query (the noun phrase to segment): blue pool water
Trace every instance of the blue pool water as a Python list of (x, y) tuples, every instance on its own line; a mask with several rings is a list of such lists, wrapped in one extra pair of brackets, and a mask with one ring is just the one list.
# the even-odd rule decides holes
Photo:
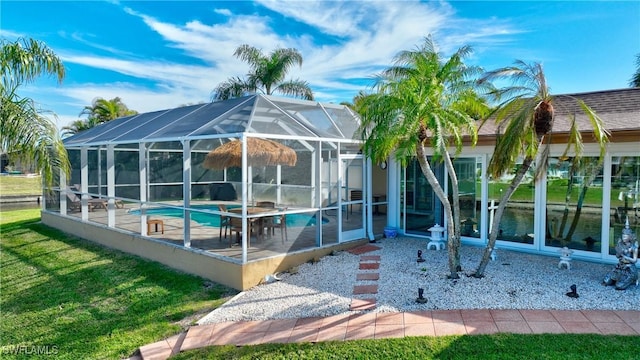
[[(287, 227), (295, 227), (316, 226), (316, 218), (314, 214), (304, 213), (300, 213), (298, 214), (287, 214)], [(215, 227), (219, 227), (220, 223), (220, 216), (213, 214), (197, 212), (192, 211), (191, 216), (192, 220), (203, 225)], [(175, 217), (179, 218), (183, 218), (183, 212), (181, 209), (165, 207), (167, 208), (155, 208), (146, 210), (147, 215), (158, 215)], [(217, 206), (205, 205), (193, 205), (192, 209), (198, 209), (214, 211), (218, 210)], [(129, 214), (140, 215), (140, 210), (131, 210)], [(328, 223), (329, 219), (323, 217), (322, 222), (323, 224)], [(229, 208), (240, 207), (238, 206), (227, 206)]]

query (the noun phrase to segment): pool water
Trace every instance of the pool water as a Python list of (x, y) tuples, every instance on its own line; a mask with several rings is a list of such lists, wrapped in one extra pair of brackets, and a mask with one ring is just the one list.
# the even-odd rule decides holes
[[(316, 218), (315, 214), (303, 213), (297, 214), (287, 214), (287, 227), (297, 227), (316, 226)], [(191, 211), (191, 219), (198, 223), (206, 226), (219, 227), (220, 225), (220, 215)], [(159, 215), (180, 218), (184, 217), (182, 209), (172, 208), (167, 207), (165, 208), (155, 208), (146, 210), (147, 215)], [(217, 206), (205, 205), (194, 205), (192, 209), (198, 209), (214, 211), (218, 210)], [(129, 214), (140, 215), (140, 210), (131, 210)], [(328, 219), (323, 217), (322, 222), (324, 224), (329, 223)], [(240, 207), (238, 206), (227, 206), (229, 208)]]

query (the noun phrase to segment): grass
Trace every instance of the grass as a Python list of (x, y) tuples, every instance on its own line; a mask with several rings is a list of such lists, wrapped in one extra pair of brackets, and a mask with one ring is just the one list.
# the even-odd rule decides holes
[(42, 195), (42, 181), (40, 176), (29, 177), (23, 176), (5, 175), (7, 176), (0, 176), (0, 195), (4, 196), (11, 195)]
[[(129, 356), (139, 347), (178, 333), (194, 319), (222, 304), (230, 289), (214, 284), (208, 284), (201, 278), (178, 272), (156, 263), (91, 244), (40, 224), (38, 210), (20, 210), (0, 213), (1, 253), (0, 307), (2, 314), (0, 325), (2, 359), (19, 358), (11, 352), (20, 347), (47, 347), (57, 359), (121, 359)], [(287, 344), (264, 344), (253, 346), (215, 346), (181, 353), (175, 359), (461, 359), (477, 358), (490, 359), (637, 359), (639, 343), (637, 337), (584, 334), (534, 335), (512, 334), (404, 338), (339, 342)], [(23, 358), (33, 356), (22, 353)]]
[(395, 339), (365, 340), (338, 342), (287, 344), (267, 344), (240, 347), (230, 346), (216, 346), (188, 351), (171, 358), (176, 360), (199, 359), (349, 359), (375, 360), (400, 359), (535, 359), (585, 360), (590, 359), (638, 359), (638, 338), (629, 336), (613, 336), (578, 334), (548, 334), (534, 335), (512, 334), (428, 337), (411, 337)]
[(140, 346), (157, 341), (178, 333), (195, 319), (221, 305), (232, 291), (224, 286), (209, 283), (202, 278), (178, 272), (157, 263), (92, 244), (39, 223), (39, 209), (2, 212), (0, 220), (1, 247), (0, 286), (0, 307), (2, 314), (0, 325), (1, 358), (12, 358), (12, 348), (46, 346), (55, 350), (57, 359), (121, 359), (129, 356)]

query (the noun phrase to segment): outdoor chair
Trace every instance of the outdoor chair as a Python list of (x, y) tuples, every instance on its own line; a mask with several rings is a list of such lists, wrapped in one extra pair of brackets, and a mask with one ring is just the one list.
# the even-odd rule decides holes
[[(67, 197), (69, 201), (67, 202), (69, 210), (76, 211), (80, 211), (82, 208), (82, 202), (80, 197), (74, 192), (67, 191)], [(89, 199), (87, 203), (89, 211), (93, 211), (96, 207), (104, 207), (106, 210), (106, 200), (103, 201), (99, 199)]]
[[(242, 227), (242, 218), (233, 217), (229, 217), (230, 237), (235, 231), (236, 237), (235, 235), (236, 243), (241, 243)], [(255, 230), (259, 230), (256, 227), (260, 219), (258, 218), (253, 218), (251, 219), (247, 219), (249, 231), (247, 238), (247, 246), (250, 247), (251, 235), (255, 233), (257, 238), (259, 239), (260, 233)]]
[(80, 211), (82, 206), (81, 199), (75, 193), (71, 192), (67, 192), (67, 199), (68, 197), (67, 205), (69, 210), (71, 210)]
[(257, 208), (258, 207), (267, 208), (275, 208), (275, 203), (271, 201), (260, 201), (256, 203)]
[[(89, 204), (93, 204), (92, 209), (100, 207), (106, 210), (108, 209), (108, 198), (102, 197), (97, 197), (90, 195), (90, 199), (88, 200)], [(116, 208), (124, 208), (124, 203), (119, 199), (114, 199), (114, 204)], [(75, 184), (71, 186), (70, 185), (70, 189), (77, 192), (81, 192), (81, 188), (80, 184)]]
[[(266, 233), (269, 237), (270, 239), (271, 235), (273, 235), (275, 230), (273, 228), (273, 217), (263, 217), (262, 220), (262, 226), (266, 229)], [(256, 203), (256, 206), (262, 208), (271, 208), (275, 209), (275, 203), (271, 201), (260, 201)]]
[[(224, 237), (226, 240), (227, 236), (227, 232), (229, 231), (230, 227), (230, 217), (225, 215), (220, 214), (219, 237), (219, 241), (222, 242), (222, 233), (224, 228)], [(219, 204), (218, 207), (219, 211), (225, 213), (227, 212), (227, 207), (223, 204)], [(231, 246), (231, 241), (230, 244)]]
[[(275, 229), (278, 228), (280, 229), (282, 241), (283, 245), (288, 239), (286, 221), (286, 214), (274, 215), (276, 216), (269, 217), (269, 223), (266, 225), (267, 233), (271, 234), (275, 234)], [(280, 210), (286, 212), (287, 208), (284, 208)]]

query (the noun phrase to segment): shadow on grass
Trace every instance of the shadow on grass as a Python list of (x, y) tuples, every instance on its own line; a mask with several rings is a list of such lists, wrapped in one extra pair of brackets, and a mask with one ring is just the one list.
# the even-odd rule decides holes
[(18, 221), (1, 226), (2, 238), (2, 296), (1, 303), (3, 319), (0, 325), (3, 334), (1, 346), (36, 345), (55, 345), (59, 351), (58, 358), (120, 358), (128, 356), (138, 347), (178, 333), (182, 327), (174, 323), (194, 313), (211, 310), (224, 302), (223, 297), (234, 291), (220, 285), (211, 284), (203, 278), (178, 272), (160, 264), (99, 246), (63, 233), (34, 221)]

